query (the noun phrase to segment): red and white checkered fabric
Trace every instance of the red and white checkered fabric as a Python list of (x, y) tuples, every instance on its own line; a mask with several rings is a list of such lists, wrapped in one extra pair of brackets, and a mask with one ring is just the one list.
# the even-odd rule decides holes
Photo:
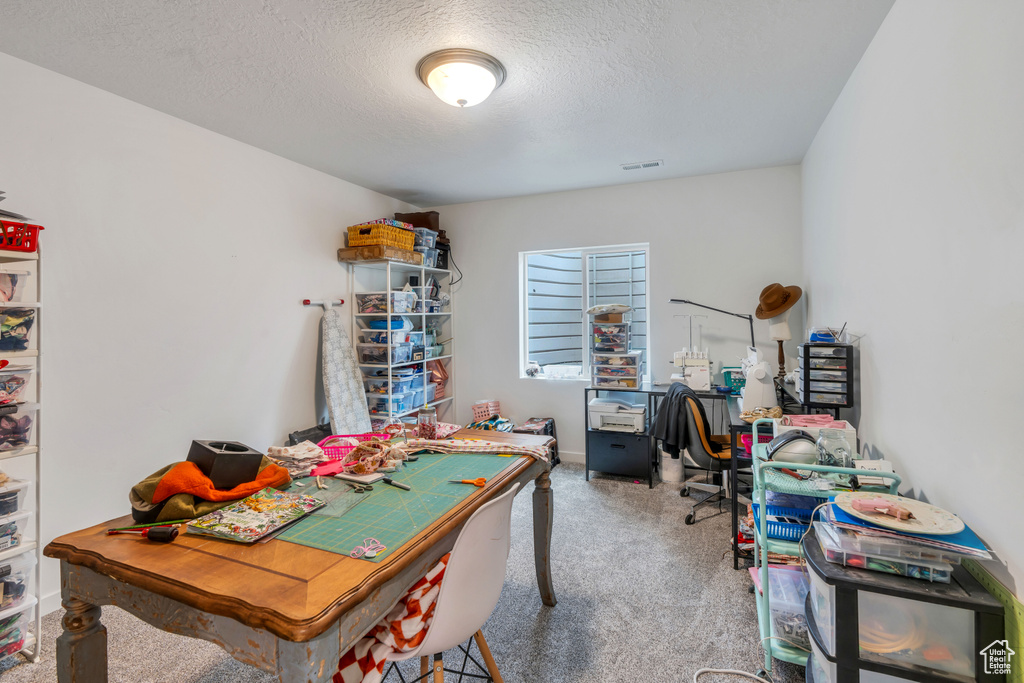
[(378, 683), (381, 679), (388, 654), (392, 652), (408, 652), (418, 647), (423, 640), (432, 621), (435, 605), (450, 554), (448, 553), (422, 578), (418, 581), (396, 605), (373, 629), (340, 658), (338, 671), (332, 678), (333, 683)]

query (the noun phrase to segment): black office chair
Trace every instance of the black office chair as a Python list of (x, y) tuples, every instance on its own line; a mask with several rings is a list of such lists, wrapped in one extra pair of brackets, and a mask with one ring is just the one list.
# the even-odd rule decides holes
[(725, 470), (729, 467), (732, 453), (728, 436), (713, 436), (702, 403), (690, 396), (684, 397), (687, 426), (687, 442), (685, 446), (686, 451), (697, 466), (706, 470), (705, 482), (686, 482), (679, 494), (684, 497), (689, 496), (691, 489), (708, 492), (713, 494), (694, 504), (690, 512), (684, 519), (685, 524), (692, 525), (696, 520), (695, 514), (699, 507), (716, 502), (720, 503), (727, 497), (723, 479)]

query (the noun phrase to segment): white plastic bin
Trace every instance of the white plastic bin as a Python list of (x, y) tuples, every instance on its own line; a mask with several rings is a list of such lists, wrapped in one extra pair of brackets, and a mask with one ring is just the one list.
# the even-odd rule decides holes
[(803, 571), (778, 568), (768, 566), (769, 591), (772, 636), (783, 638), (792, 643), (809, 649), (810, 639), (804, 608), (806, 596), (808, 592), (808, 582)]
[(4, 398), (16, 401), (22, 401), (27, 388), (31, 382), (35, 368), (30, 365), (12, 365), (7, 366), (0, 371), (0, 399)]
[(0, 551), (4, 551), (13, 548), (25, 545), (28, 541), (33, 540), (27, 535), (30, 527), (29, 520), (33, 513), (31, 512), (22, 512), (16, 514), (0, 518)]
[(366, 379), (368, 393), (379, 394), (387, 394), (390, 388), (391, 393), (396, 394), (403, 394), (411, 390), (413, 379), (410, 377), (396, 377), (392, 378), (384, 377), (371, 377)]
[(16, 514), (22, 510), (30, 482), (27, 480), (15, 480), (11, 479), (4, 486), (0, 486), (0, 517), (5, 517)]
[(368, 408), (371, 413), (396, 413), (405, 412), (415, 407), (412, 402), (413, 392), (406, 392), (397, 394), (391, 394), (390, 397), (386, 394), (366, 393)]
[(36, 561), (35, 553), (28, 552), (0, 562), (0, 581), (2, 581), (3, 593), (0, 599), (0, 609), (4, 610), (16, 607), (24, 603), (27, 597), (31, 595), (31, 581)]
[(428, 228), (416, 227), (418, 228), (414, 228), (415, 234), (415, 246), (430, 248), (435, 248), (438, 234)]
[(35, 403), (24, 403), (19, 405), (17, 411), (6, 415), (0, 415), (0, 452), (24, 447), (32, 444), (32, 434), (37, 411), (39, 406)]
[(387, 365), (390, 356), (391, 365), (405, 363), (411, 360), (412, 344), (395, 344), (390, 346), (383, 344), (359, 343), (357, 347), (359, 355), (359, 362), (363, 364), (374, 364)]

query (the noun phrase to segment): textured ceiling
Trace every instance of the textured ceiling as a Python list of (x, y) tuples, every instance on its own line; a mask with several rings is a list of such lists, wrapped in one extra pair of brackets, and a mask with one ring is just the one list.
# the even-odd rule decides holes
[[(894, 0), (393, 0), (4, 0), (0, 5), (0, 49), (10, 54), (352, 182), (421, 206), (702, 174), (798, 162)], [(469, 47), (493, 54), (508, 68), (508, 81), (482, 104), (462, 111), (439, 101), (416, 78), (415, 65), (423, 55), (445, 47)], [(618, 164), (663, 158), (664, 168), (623, 172)]]

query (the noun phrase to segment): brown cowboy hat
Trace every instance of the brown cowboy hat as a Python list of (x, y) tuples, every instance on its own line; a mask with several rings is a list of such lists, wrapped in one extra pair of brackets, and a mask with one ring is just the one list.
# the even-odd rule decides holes
[(783, 286), (779, 283), (773, 283), (764, 288), (759, 297), (759, 302), (754, 315), (759, 319), (768, 319), (781, 314), (788, 310), (798, 301), (802, 294), (801, 288), (797, 286)]

